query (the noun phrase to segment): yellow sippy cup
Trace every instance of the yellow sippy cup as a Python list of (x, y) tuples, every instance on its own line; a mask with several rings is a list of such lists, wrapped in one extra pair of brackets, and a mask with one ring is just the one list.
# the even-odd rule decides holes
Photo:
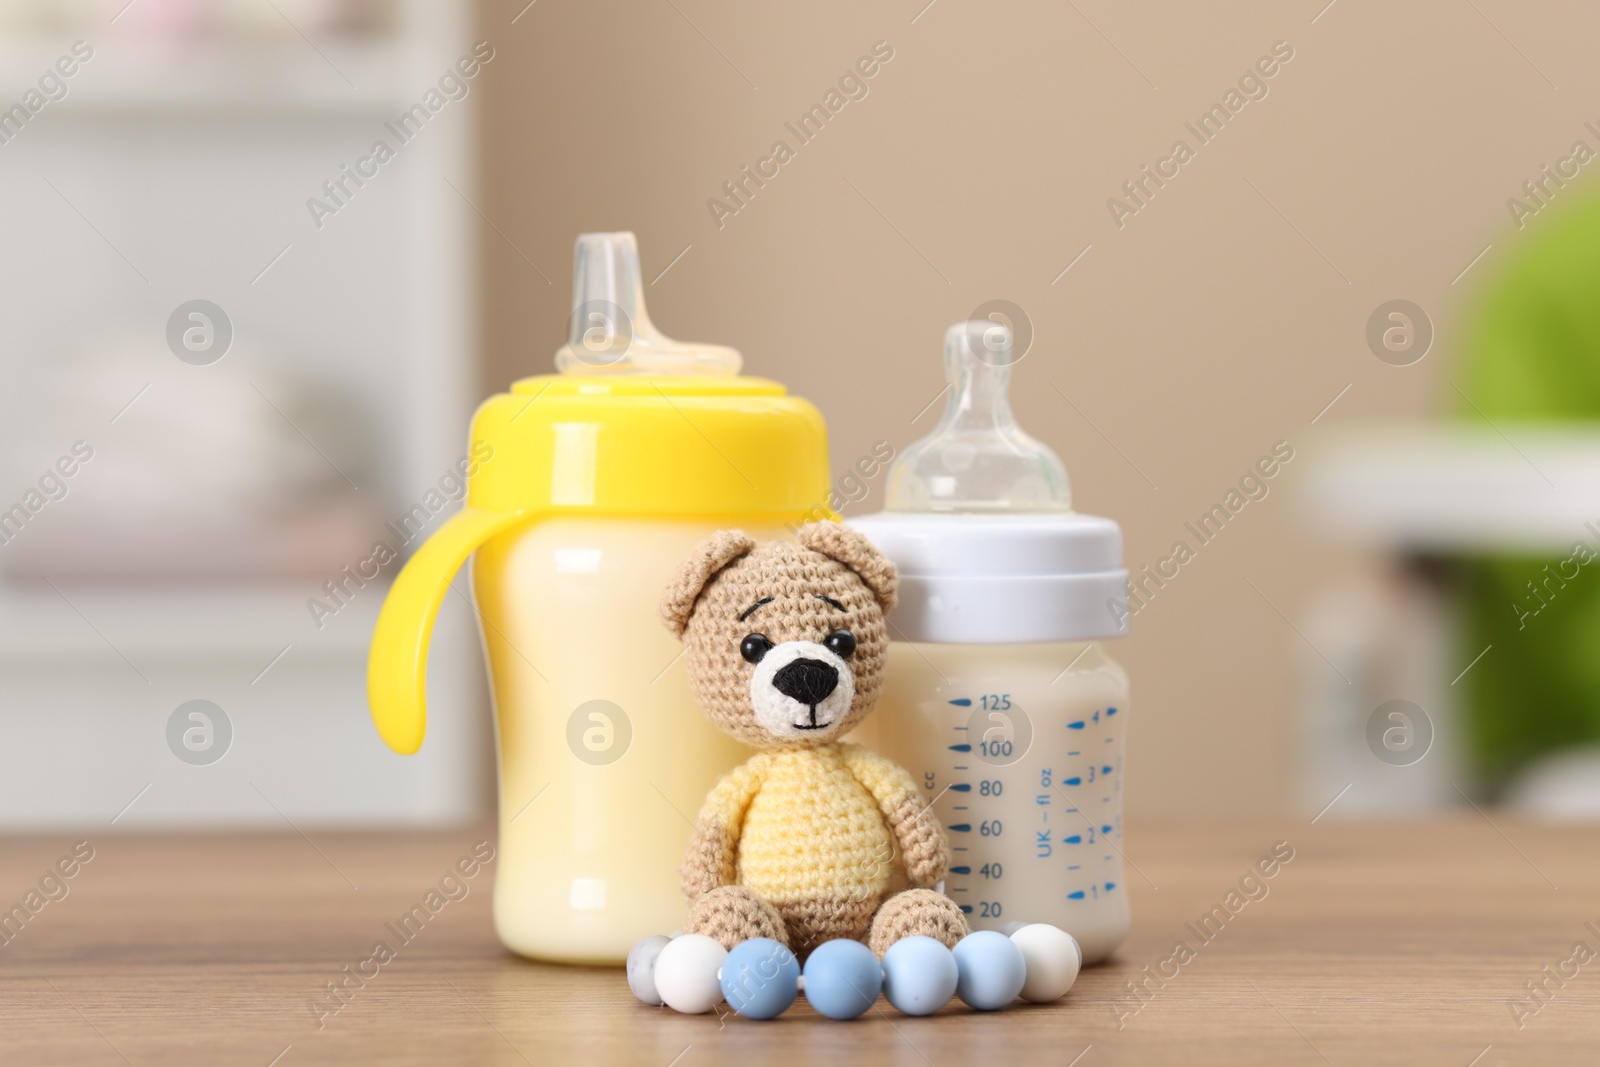
[(421, 546), (397, 577), (378, 619), (369, 659), (368, 694), (374, 720), (385, 741), (400, 754), (416, 752), (425, 734), (425, 670), (432, 626), (454, 573), (474, 553), (472, 580), (492, 681), (500, 770), (500, 838), (494, 904), (496, 932), (513, 951), (543, 960), (620, 964), (638, 939), (682, 925), (685, 906), (676, 875), (701, 797), (748, 753), (710, 724), (689, 695), (677, 643), (658, 622), (658, 598), (679, 561), (716, 529), (742, 528), (758, 539), (775, 538), (827, 505), (828, 473), (825, 427), (816, 409), (775, 382), (738, 375), (742, 357), (732, 348), (674, 341), (655, 331), (645, 312), (634, 234), (606, 233), (578, 237), (570, 340), (556, 355), (557, 374), (524, 378), (480, 406), (470, 434), (478, 468), (470, 477), (465, 507)]

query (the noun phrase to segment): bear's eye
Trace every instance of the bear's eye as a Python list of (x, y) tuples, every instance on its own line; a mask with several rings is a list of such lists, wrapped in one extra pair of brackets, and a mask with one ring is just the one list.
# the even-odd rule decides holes
[(751, 633), (742, 640), (740, 647), (740, 653), (745, 660), (753, 664), (759, 663), (775, 645), (764, 635), (759, 633)]
[(857, 640), (848, 630), (840, 629), (830, 633), (823, 643), (829, 649), (841, 657), (847, 659), (852, 656), (857, 646)]

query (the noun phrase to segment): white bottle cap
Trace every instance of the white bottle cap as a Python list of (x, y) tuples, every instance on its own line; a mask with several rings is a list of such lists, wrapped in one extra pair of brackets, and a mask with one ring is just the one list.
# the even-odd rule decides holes
[(1066, 471), (1051, 449), (1020, 431), (1010, 411), (1007, 390), (1013, 357), (1010, 330), (992, 322), (967, 322), (946, 331), (945, 357), (951, 395), (942, 421), (929, 436), (911, 445), (890, 471), (885, 512), (849, 520), (895, 563), (900, 573), (899, 602), (888, 618), (894, 639), (939, 643), (983, 644), (1089, 640), (1126, 635), (1128, 615), (1120, 528), (1113, 520), (1071, 512)]
[(1075, 641), (1123, 636), (1128, 632), (1126, 596), (1127, 572), (1123, 567), (1121, 528), (1111, 519), (1074, 513), (1000, 515), (939, 513), (917, 514), (887, 511), (848, 520), (892, 560), (900, 571), (899, 599), (888, 619), (894, 640), (967, 644)]

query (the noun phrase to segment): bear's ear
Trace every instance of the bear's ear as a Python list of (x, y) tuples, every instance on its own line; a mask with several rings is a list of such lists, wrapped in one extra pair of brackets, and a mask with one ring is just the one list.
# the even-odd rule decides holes
[(839, 522), (821, 521), (803, 525), (798, 532), (797, 540), (804, 547), (820, 553), (850, 568), (869, 588), (886, 614), (896, 603), (898, 576), (894, 564), (886, 557), (860, 532)]
[(756, 542), (741, 530), (719, 531), (697, 547), (679, 566), (672, 580), (664, 592), (660, 605), (661, 618), (668, 629), (676, 636), (681, 638), (701, 592), (720, 570), (756, 548)]

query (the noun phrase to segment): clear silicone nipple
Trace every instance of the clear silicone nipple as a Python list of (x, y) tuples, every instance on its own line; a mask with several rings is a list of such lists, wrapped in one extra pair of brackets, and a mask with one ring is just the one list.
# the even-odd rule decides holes
[(1065, 468), (1054, 452), (1019, 429), (1008, 401), (1009, 374), (1014, 360), (1010, 328), (990, 321), (971, 321), (950, 326), (945, 336), (945, 363), (950, 392), (944, 415), (931, 434), (908, 447), (892, 468), (886, 495), (886, 510), (898, 512), (1055, 512), (1071, 510), (1070, 486)]
[(660, 333), (650, 322), (642, 290), (640, 262), (636, 239), (632, 232), (581, 234), (576, 241), (572, 311), (567, 344), (556, 351), (555, 364), (562, 373), (737, 374), (743, 364), (739, 351), (729, 347), (673, 340)]

